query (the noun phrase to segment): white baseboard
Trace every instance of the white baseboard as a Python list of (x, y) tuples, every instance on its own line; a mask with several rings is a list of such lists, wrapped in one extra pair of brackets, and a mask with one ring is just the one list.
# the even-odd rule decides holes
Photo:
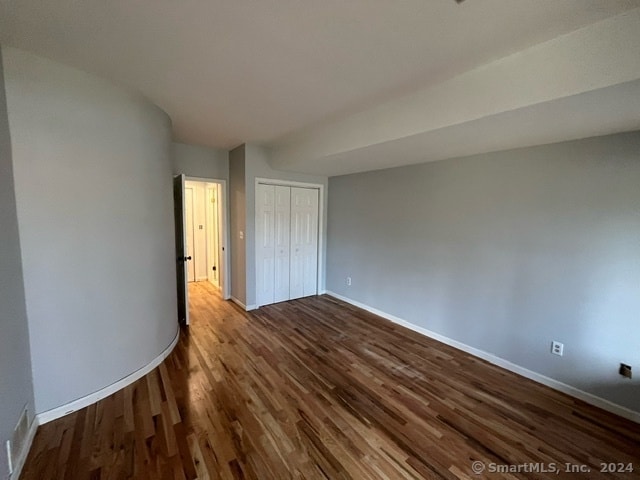
[(230, 300), (239, 306), (243, 309), (246, 310), (246, 305), (234, 296), (232, 296), (231, 295)]
[(61, 406), (44, 412), (39, 413), (35, 416), (40, 426), (90, 405), (114, 393), (139, 379), (157, 367), (172, 351), (179, 340), (180, 330), (178, 329), (175, 337), (167, 348), (149, 363), (136, 371), (114, 383), (102, 389)]
[(9, 480), (18, 480), (20, 476), (30, 450), (37, 431), (39, 424), (38, 416), (34, 416), (31, 422), (27, 436), (21, 452), (16, 461), (16, 463), (13, 467), (13, 473), (9, 476)]
[(249, 311), (257, 309), (257, 305), (246, 305), (241, 301), (235, 297), (231, 295), (229, 299), (238, 305), (243, 309), (246, 311)]
[(487, 352), (465, 344), (414, 324), (395, 316), (334, 292), (327, 290), (326, 294), (374, 314), (426, 336), (480, 358), (500, 367), (518, 374), (539, 383), (612, 413), (640, 424), (640, 412), (635, 411), (617, 404), (554, 379), (530, 370)]

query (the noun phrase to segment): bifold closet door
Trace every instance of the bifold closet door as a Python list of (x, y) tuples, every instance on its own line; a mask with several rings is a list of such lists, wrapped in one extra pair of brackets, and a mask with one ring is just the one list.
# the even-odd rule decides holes
[(257, 207), (256, 240), (258, 244), (256, 251), (257, 287), (257, 299), (258, 305), (265, 305), (287, 300), (289, 299), (290, 227), (290, 187), (258, 184), (257, 189)]
[(274, 265), (274, 302), (279, 302), (289, 300), (290, 286), (290, 207), (291, 203), (290, 199), (291, 191), (290, 187), (279, 186), (275, 186), (275, 200), (274, 251), (275, 260)]
[(275, 186), (269, 185), (258, 184), (256, 192), (256, 206), (257, 210), (256, 221), (256, 238), (257, 246), (256, 250), (257, 290), (256, 294), (258, 305), (264, 305), (274, 303), (275, 242)]
[(317, 189), (291, 187), (291, 239), (290, 246), (291, 250), (290, 261), (290, 291), (289, 298), (294, 299), (317, 294), (318, 252), (318, 213), (319, 193)]

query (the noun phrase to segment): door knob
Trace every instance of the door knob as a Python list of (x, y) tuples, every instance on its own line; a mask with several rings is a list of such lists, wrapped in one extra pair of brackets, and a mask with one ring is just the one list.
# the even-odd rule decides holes
[(192, 260), (192, 257), (190, 256), (185, 256), (184, 259), (184, 261)]

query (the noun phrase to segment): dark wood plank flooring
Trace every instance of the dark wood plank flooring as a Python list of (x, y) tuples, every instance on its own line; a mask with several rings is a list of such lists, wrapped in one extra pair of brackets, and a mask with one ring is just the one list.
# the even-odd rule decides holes
[[(438, 479), (475, 478), (640, 478), (640, 426), (506, 371), (327, 296), (313, 297), (270, 306), (248, 313), (225, 301), (205, 282), (190, 285), (192, 325), (183, 331), (178, 346), (161, 366), (142, 379), (98, 403), (40, 427), (21, 477), (25, 480), (64, 479)], [(633, 464), (634, 472), (601, 472), (601, 463)], [(570, 474), (564, 471), (567, 464), (583, 466), (591, 471)], [(486, 467), (481, 475), (474, 474), (472, 462), (481, 462)], [(496, 468), (520, 468), (520, 472), (489, 472)]]

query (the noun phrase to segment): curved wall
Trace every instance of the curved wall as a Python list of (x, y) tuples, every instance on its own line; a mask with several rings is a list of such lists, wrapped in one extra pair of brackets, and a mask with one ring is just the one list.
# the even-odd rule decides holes
[[(13, 169), (1, 56), (0, 51), (0, 333), (0, 445), (12, 439), (15, 427), (25, 406), (27, 406), (29, 422), (33, 418), (34, 408), (30, 353), (21, 256), (13, 177)], [(8, 478), (9, 474), (8, 456), (0, 453), (0, 479)]]
[(89, 74), (10, 48), (3, 48), (7, 106), (13, 151), (15, 185), (31, 349), (36, 412), (41, 413), (66, 404), (104, 388), (150, 363), (167, 348), (177, 334), (172, 200), (171, 127), (168, 115), (142, 97)]

